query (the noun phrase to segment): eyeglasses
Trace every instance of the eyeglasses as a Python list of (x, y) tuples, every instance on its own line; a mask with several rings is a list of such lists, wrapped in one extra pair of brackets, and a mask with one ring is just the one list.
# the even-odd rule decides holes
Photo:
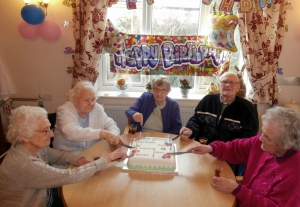
[(53, 134), (53, 129), (52, 129), (48, 128), (50, 129), (39, 131), (34, 131), (37, 132), (46, 133), (44, 134), (48, 136), (51, 135), (52, 132)]
[(221, 85), (228, 85), (232, 86), (238, 84), (239, 84), (239, 82), (227, 81), (220, 81)]
[(161, 89), (155, 88), (152, 90), (156, 93), (159, 93), (160, 92), (164, 94), (165, 94), (169, 91), (166, 89)]

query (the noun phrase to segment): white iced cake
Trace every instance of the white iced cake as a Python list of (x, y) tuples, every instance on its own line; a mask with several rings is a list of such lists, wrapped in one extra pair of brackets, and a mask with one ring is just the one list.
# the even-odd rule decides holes
[(145, 138), (138, 138), (134, 140), (132, 144), (135, 148), (131, 149), (130, 154), (134, 154), (134, 156), (128, 159), (127, 165), (128, 169), (144, 170), (163, 171), (175, 171), (176, 167), (175, 156), (169, 155), (165, 153), (174, 152), (174, 147), (171, 139), (164, 138), (150, 137)]

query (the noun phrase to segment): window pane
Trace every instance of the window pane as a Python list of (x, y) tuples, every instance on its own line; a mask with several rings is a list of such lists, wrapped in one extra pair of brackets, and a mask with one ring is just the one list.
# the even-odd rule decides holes
[[(180, 82), (180, 80), (185, 79), (187, 79), (189, 82), (191, 87), (193, 88), (194, 84), (194, 81), (195, 77), (193, 76), (167, 76), (170, 81), (172, 89), (173, 88), (179, 88)], [(151, 80), (155, 78), (153, 77), (157, 77), (155, 76), (151, 76)]]
[[(137, 0), (137, 9), (128, 10), (126, 4), (126, 0), (119, 0), (118, 3), (107, 9), (107, 19), (110, 19), (115, 26), (122, 32), (134, 34), (145, 34), (145, 31), (150, 31), (146, 34), (167, 35), (199, 35), (200, 29), (197, 27), (205, 25), (208, 26), (210, 17), (213, 12), (212, 8), (215, 3), (211, 3), (209, 7), (205, 6), (201, 9), (202, 1), (196, 0), (155, 0), (154, 4), (150, 6), (142, 0)], [(179, 80), (185, 78), (190, 81), (190, 84), (194, 89), (205, 88), (212, 82), (216, 83), (217, 81), (215, 77), (202, 77), (188, 76), (186, 77), (168, 76), (171, 82), (171, 87), (179, 88)], [(109, 57), (107, 61), (103, 62), (100, 69), (103, 73), (101, 80), (103, 86), (113, 85), (115, 74), (110, 72), (110, 68)], [(230, 70), (235, 71), (234, 66), (236, 65), (240, 67), (239, 62), (240, 58), (239, 57), (241, 53), (238, 28), (235, 28), (235, 42), (238, 48), (238, 52), (231, 54), (231, 59)], [(133, 82), (133, 87), (138, 86), (143, 87), (150, 80), (151, 76), (137, 75), (130, 75)], [(221, 0), (215, 0), (217, 11)], [(237, 4), (234, 4), (233, 13), (236, 14)], [(142, 25), (147, 29), (142, 32)], [(152, 9), (145, 9), (148, 7), (152, 7)], [(147, 6), (143, 9), (143, 4)], [(147, 15), (143, 16), (144, 11)], [(146, 16), (146, 20), (142, 18)]]
[(200, 10), (201, 1), (197, 0), (155, 0), (155, 3), (153, 5), (152, 28), (152, 34), (167, 35), (197, 35), (198, 33)]
[(202, 84), (205, 86), (206, 86), (210, 85), (210, 83), (217, 83), (218, 81), (216, 77), (214, 76), (209, 77), (211, 76), (204, 76), (204, 79)]
[[(114, 73), (110, 72), (110, 61), (109, 54), (107, 53), (103, 53), (102, 55), (103, 61), (102, 59), (103, 67), (102, 65), (103, 70), (103, 74), (106, 74), (106, 84), (103, 85), (112, 85), (114, 82), (114, 78), (115, 80), (116, 73)], [(131, 79), (133, 83), (137, 83), (141, 84), (142, 80), (141, 81), (141, 76), (139, 75), (130, 74)]]
[(126, 1), (124, 0), (119, 0), (117, 4), (115, 4), (111, 7), (108, 8), (107, 13), (107, 19), (110, 19), (113, 24), (120, 30), (123, 32), (127, 33), (136, 34), (141, 33), (142, 17), (142, 0), (137, 0), (136, 9), (128, 10), (127, 8)]
[[(114, 26), (120, 30), (122, 32), (128, 33), (137, 34), (141, 33), (142, 17), (142, 8), (143, 10), (142, 0), (137, 0), (136, 9), (129, 10), (127, 9), (126, 0), (119, 0), (117, 4), (115, 4), (111, 7), (108, 8), (107, 17), (107, 19), (110, 19)], [(107, 71), (103, 72), (105, 73), (107, 78), (106, 81), (106, 85), (112, 85), (114, 81), (114, 79), (116, 75), (115, 73), (110, 72), (110, 67), (109, 56), (110, 55), (106, 54), (106, 58), (108, 58), (105, 63), (104, 66), (103, 71), (104, 71), (106, 67)], [(139, 75), (130, 75), (130, 76), (132, 80), (133, 84), (141, 84), (141, 76)]]

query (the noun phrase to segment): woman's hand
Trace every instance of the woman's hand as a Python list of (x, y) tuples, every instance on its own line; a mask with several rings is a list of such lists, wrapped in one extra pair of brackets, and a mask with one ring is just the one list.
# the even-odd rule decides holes
[(118, 145), (120, 142), (125, 144), (124, 140), (118, 135), (116, 135), (106, 130), (101, 130), (99, 134), (100, 139), (101, 138), (105, 138), (111, 145)]
[(211, 146), (209, 145), (205, 145), (199, 144), (195, 147), (191, 148), (186, 151), (190, 152), (194, 152), (193, 153), (202, 155), (208, 153), (212, 152), (213, 150)]
[(120, 159), (118, 160), (119, 162), (124, 160), (127, 157), (125, 152), (121, 149), (123, 148), (118, 148), (113, 152), (111, 153), (106, 156), (106, 159), (108, 163), (112, 161), (113, 160)]
[(182, 127), (179, 133), (180, 135), (181, 140), (186, 141), (188, 141), (190, 136), (192, 135), (192, 130), (188, 128), (184, 127)]
[(133, 114), (132, 118), (133, 118), (135, 122), (139, 122), (142, 127), (143, 125), (143, 114), (142, 114), (138, 112), (137, 112)]
[(80, 166), (88, 163), (91, 161), (86, 160), (86, 158), (85, 157), (81, 157), (81, 158), (77, 160), (77, 165)]
[(237, 188), (239, 184), (232, 180), (221, 177), (218, 177), (214, 176), (211, 184), (214, 188), (221, 192), (228, 193), (233, 193), (231, 192)]

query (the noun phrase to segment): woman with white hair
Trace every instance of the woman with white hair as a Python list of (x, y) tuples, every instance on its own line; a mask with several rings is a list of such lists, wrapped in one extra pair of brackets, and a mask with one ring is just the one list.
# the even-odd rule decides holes
[(117, 145), (121, 142), (124, 143), (123, 139), (119, 136), (120, 132), (115, 121), (106, 114), (103, 107), (96, 102), (96, 90), (90, 81), (79, 81), (66, 95), (69, 101), (57, 108), (56, 115), (56, 121), (53, 145), (54, 148), (72, 152), (77, 154), (92, 145), (98, 142), (102, 138), (106, 139), (110, 144)]
[[(60, 150), (54, 149), (49, 147), (51, 137), (53, 137), (53, 133), (50, 128), (50, 123), (47, 117), (47, 113), (45, 109), (40, 107), (22, 106), (13, 110), (9, 118), (9, 122), (7, 134), (7, 141), (12, 144), (0, 166), (0, 206), (10, 206), (14, 207), (23, 206), (39, 207), (50, 206), (59, 206), (52, 203), (52, 194), (49, 189), (64, 185), (77, 182), (90, 177), (105, 168), (110, 161), (117, 159), (124, 160), (126, 156), (125, 152), (120, 148), (109, 154), (102, 157), (95, 161), (89, 162), (84, 157)], [(50, 166), (53, 165), (62, 165), (73, 164), (81, 167), (70, 169), (60, 169)]]
[(215, 141), (208, 145), (200, 145), (187, 151), (202, 154), (209, 153), (213, 156), (231, 163), (246, 163), (246, 168), (242, 183), (240, 184), (228, 179), (221, 177), (213, 177), (212, 186), (221, 192), (233, 194), (237, 199), (237, 206), (246, 207), (275, 206), (280, 207), (284, 206), (289, 207), (300, 207), (300, 177), (299, 173), (300, 169), (300, 113), (293, 110), (281, 107), (274, 107), (267, 110), (266, 114), (262, 115), (262, 133), (251, 138), (237, 139), (230, 142)]

